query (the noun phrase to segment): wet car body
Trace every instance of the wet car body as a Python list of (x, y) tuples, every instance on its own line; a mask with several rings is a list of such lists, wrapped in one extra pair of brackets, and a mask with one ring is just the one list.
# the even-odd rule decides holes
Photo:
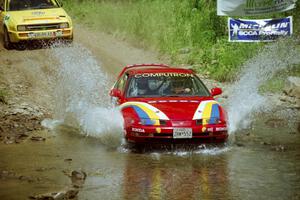
[(124, 120), (124, 134), (127, 141), (135, 143), (145, 143), (154, 141), (159, 142), (190, 142), (212, 140), (216, 142), (224, 142), (228, 139), (227, 126), (227, 116), (225, 111), (219, 103), (213, 97), (223, 92), (220, 88), (214, 88), (209, 92), (205, 86), (197, 76), (193, 70), (178, 68), (174, 68), (161, 64), (141, 64), (139, 65), (132, 65), (126, 66), (120, 74), (110, 93), (114, 103), (120, 107)]

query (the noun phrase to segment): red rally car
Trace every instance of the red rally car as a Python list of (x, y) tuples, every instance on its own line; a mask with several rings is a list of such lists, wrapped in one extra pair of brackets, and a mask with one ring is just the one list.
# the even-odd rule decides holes
[(162, 64), (137, 64), (126, 66), (119, 75), (117, 80), (110, 92), (113, 102), (120, 107), (124, 120), (124, 131), (125, 137), (128, 142), (141, 143), (151, 141), (179, 141), (188, 140), (192, 141), (197, 140), (212, 139), (217, 142), (224, 142), (228, 139), (227, 124), (227, 117), (226, 113), (219, 103), (213, 97), (223, 92), (220, 88), (213, 88), (210, 92), (202, 82), (192, 70), (179, 68), (175, 68)]

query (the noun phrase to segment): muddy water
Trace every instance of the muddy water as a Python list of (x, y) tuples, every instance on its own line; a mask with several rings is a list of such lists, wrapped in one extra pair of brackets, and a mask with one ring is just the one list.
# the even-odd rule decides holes
[(15, 174), (0, 180), (0, 199), (26, 199), (30, 195), (62, 190), (71, 185), (70, 178), (62, 173), (80, 169), (88, 174), (87, 179), (79, 194), (79, 199), (191, 199), (300, 199), (300, 134), (292, 134), (284, 127), (275, 129), (266, 127), (262, 122), (257, 122), (253, 130), (244, 135), (237, 136), (235, 144), (228, 144), (224, 147), (217, 147), (208, 145), (195, 148), (186, 147), (179, 149), (174, 148), (160, 149), (132, 149), (123, 145), (115, 149), (110, 149), (99, 140), (82, 136), (74, 130), (66, 129), (61, 129), (43, 134), (47, 138), (45, 142), (26, 141), (20, 145), (0, 145), (0, 152), (7, 152), (1, 155), (0, 169), (10, 171)]
[[(231, 135), (231, 141), (225, 146), (202, 145), (198, 147), (192, 146), (154, 149), (150, 148), (141, 149), (129, 148), (123, 144), (119, 145), (115, 140), (115, 136), (119, 136), (120, 132), (111, 132), (116, 125), (114, 121), (102, 123), (97, 123), (109, 118), (98, 110), (108, 106), (102, 103), (98, 104), (100, 96), (94, 96), (89, 94), (96, 94), (95, 89), (99, 89), (98, 85), (88, 84), (94, 81), (93, 76), (81, 80), (79, 74), (85, 74), (84, 68), (90, 69), (92, 73), (96, 70), (93, 58), (84, 63), (72, 57), (69, 62), (76, 60), (74, 65), (66, 65), (58, 59), (62, 70), (73, 70), (69, 73), (62, 73), (62, 83), (56, 88), (65, 89), (60, 93), (69, 95), (68, 101), (63, 100), (66, 104), (59, 106), (58, 119), (67, 121), (69, 110), (74, 114), (71, 118), (71, 122), (77, 121), (82, 131), (73, 128), (62, 126), (48, 132), (36, 133), (37, 135), (45, 137), (46, 141), (36, 142), (29, 140), (17, 145), (0, 145), (1, 158), (0, 163), (0, 200), (28, 199), (30, 195), (61, 191), (71, 186), (71, 179), (66, 175), (75, 170), (84, 170), (87, 174), (87, 178), (77, 198), (82, 200), (105, 199), (196, 199), (300, 199), (300, 134), (282, 122), (280, 126), (272, 127), (266, 125), (267, 119), (262, 116), (252, 125), (251, 129)], [(98, 80), (106, 78), (100, 76), (103, 72), (96, 71), (95, 75)], [(74, 55), (77, 57), (86, 59), (86, 55), (82, 57)], [(103, 136), (103, 131), (108, 132)], [(60, 54), (59, 49), (56, 53)]]

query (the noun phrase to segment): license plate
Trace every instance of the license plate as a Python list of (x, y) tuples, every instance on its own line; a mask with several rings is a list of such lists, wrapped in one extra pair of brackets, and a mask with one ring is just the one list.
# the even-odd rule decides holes
[(53, 37), (62, 36), (62, 32), (58, 31), (59, 32), (45, 32), (29, 33), (28, 36), (29, 38), (33, 38), (46, 37)]
[(173, 131), (173, 138), (177, 139), (178, 138), (192, 138), (192, 129), (190, 128), (174, 128)]

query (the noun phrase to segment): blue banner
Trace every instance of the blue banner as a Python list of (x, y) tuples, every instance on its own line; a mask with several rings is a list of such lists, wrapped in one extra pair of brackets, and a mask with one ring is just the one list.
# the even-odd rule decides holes
[(229, 37), (229, 41), (234, 42), (253, 42), (270, 41), (274, 41), (280, 37), (284, 37), (291, 36), (293, 31), (293, 27), (292, 16), (280, 19), (271, 19), (251, 20), (237, 19), (229, 18), (228, 21)]

